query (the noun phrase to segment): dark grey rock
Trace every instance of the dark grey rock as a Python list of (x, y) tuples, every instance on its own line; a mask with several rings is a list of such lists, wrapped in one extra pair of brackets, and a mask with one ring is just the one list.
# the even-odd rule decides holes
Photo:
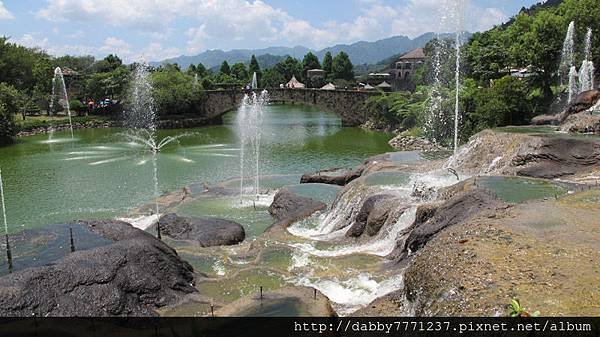
[(276, 221), (271, 227), (272, 228), (277, 226), (286, 227), (295, 222), (308, 217), (318, 211), (326, 209), (327, 205), (320, 201), (294, 193), (285, 188), (281, 188), (276, 194), (273, 201), (268, 210)]
[(475, 189), (462, 193), (458, 194), (445, 201), (440, 202), (433, 204), (426, 204), (418, 208), (415, 221), (412, 226), (412, 230), (404, 243), (401, 256), (405, 256), (409, 252), (415, 252), (421, 248), (433, 237), (445, 228), (459, 224), (479, 213), (488, 210), (495, 210), (504, 206), (504, 204), (486, 191), (479, 189)]
[(350, 182), (360, 177), (365, 169), (365, 165), (360, 165), (354, 168), (344, 169), (331, 169), (319, 171), (315, 172), (316, 173), (304, 174), (301, 178), (300, 183), (319, 183), (335, 185), (344, 186)]
[(168, 213), (161, 217), (159, 221), (162, 235), (163, 234), (179, 240), (189, 240), (196, 241), (200, 246), (205, 247), (228, 245), (234, 245), (242, 242), (245, 238), (245, 231), (242, 225), (236, 222), (228, 220), (216, 218), (208, 218), (182, 217), (172, 213)]
[[(381, 194), (379, 195), (374, 195), (367, 198), (363, 203), (360, 210), (356, 216), (354, 221), (350, 228), (346, 233), (346, 237), (358, 237), (362, 235), (367, 227), (368, 219), (370, 215), (380, 202), (384, 200), (394, 198), (390, 195)], [(380, 214), (378, 217), (381, 218), (376, 221), (375, 216), (371, 219), (372, 224), (371, 233), (379, 224), (379, 228), (377, 230), (384, 224), (387, 219), (387, 213), (384, 218), (382, 223), (380, 220), (384, 216)]]
[(155, 308), (176, 303), (184, 296), (195, 291), (193, 267), (179, 257), (174, 250), (148, 233), (137, 229), (126, 223), (118, 221), (83, 221), (72, 225), (89, 226), (92, 231), (113, 241), (114, 243), (88, 250), (77, 251), (46, 266), (25, 269), (0, 278), (0, 316), (44, 317), (49, 316), (156, 316)]

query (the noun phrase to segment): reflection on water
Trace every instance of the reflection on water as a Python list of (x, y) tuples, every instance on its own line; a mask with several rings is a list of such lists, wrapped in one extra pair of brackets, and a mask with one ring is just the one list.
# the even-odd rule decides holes
[[(8, 214), (13, 232), (23, 227), (28, 228), (79, 218), (99, 218), (114, 217), (126, 213), (128, 209), (153, 199), (150, 154), (135, 144), (124, 142), (117, 129), (87, 129), (75, 131), (76, 142), (48, 142), (49, 139), (68, 139), (70, 131), (55, 132), (51, 138), (46, 134), (21, 138), (17, 144), (0, 148), (0, 165), (5, 176)], [(342, 128), (338, 117), (315, 109), (296, 105), (275, 106), (266, 108), (267, 119), (263, 129), (261, 172), (265, 174), (299, 174), (328, 167), (356, 165), (366, 157), (392, 150), (387, 144), (390, 135), (366, 131), (359, 128)], [(224, 116), (224, 125), (199, 128), (191, 130), (161, 130), (158, 134), (159, 139), (194, 131), (194, 136), (181, 139), (180, 144), (170, 143), (158, 155), (158, 166), (161, 173), (161, 192), (177, 190), (192, 182), (212, 182), (238, 176), (239, 145), (234, 132), (235, 112)]]

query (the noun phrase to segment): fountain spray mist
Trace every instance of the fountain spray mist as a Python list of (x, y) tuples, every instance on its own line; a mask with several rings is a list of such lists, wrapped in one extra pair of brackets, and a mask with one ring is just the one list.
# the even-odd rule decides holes
[(461, 57), (461, 53), (462, 33), (464, 30), (464, 16), (466, 5), (466, 0), (456, 0), (454, 4), (456, 8), (454, 12), (456, 16), (455, 47), (456, 58), (455, 73), (455, 104), (454, 127), (454, 154), (457, 154), (458, 144), (459, 122), (460, 105), (459, 107), (460, 89), (460, 79)]
[(63, 73), (60, 67), (56, 67), (54, 71), (54, 76), (52, 80), (52, 99), (50, 105), (50, 114), (53, 114), (54, 110), (58, 104), (60, 104), (61, 99), (64, 100), (64, 107), (67, 113), (69, 121), (71, 136), (72, 140), (74, 137), (72, 120), (69, 101), (65, 83)]
[(7, 222), (5, 202), (3, 185), (2, 172), (0, 168), (0, 201), (2, 205), (2, 211), (4, 228), (5, 232), (6, 246), (6, 251), (9, 269), (9, 272), (12, 272), (13, 265), (12, 264), (12, 257), (9, 239), (8, 230), (8, 226)]
[(260, 189), (260, 147), (262, 134), (263, 114), (264, 105), (268, 103), (269, 98), (267, 90), (263, 90), (258, 96), (255, 92), (245, 94), (238, 111), (237, 122), (238, 134), (240, 138), (240, 203), (243, 203), (244, 193), (244, 184), (246, 168), (246, 161), (252, 160), (250, 165), (254, 166), (253, 192), (256, 198), (259, 199)]

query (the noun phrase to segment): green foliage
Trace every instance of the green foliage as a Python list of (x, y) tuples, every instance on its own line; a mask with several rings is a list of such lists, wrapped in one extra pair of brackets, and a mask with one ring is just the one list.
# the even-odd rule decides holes
[(333, 59), (332, 66), (332, 77), (336, 79), (353, 80), (354, 78), (353, 66), (349, 58), (348, 54), (342, 51)]
[(248, 82), (249, 80), (249, 76), (248, 72), (244, 63), (235, 63), (231, 68), (231, 75), (241, 82)]
[(85, 113), (87, 109), (86, 105), (84, 104), (79, 100), (70, 100), (69, 103), (69, 105), (71, 112), (76, 112), (74, 113), (80, 114)]
[(308, 70), (315, 69), (320, 69), (321, 67), (317, 56), (311, 52), (308, 52), (304, 57), (302, 63), (303, 71), (303, 75), (306, 79), (307, 72)]
[(256, 73), (257, 74), (257, 78), (260, 84), (261, 82), (262, 84), (261, 80), (262, 74), (260, 66), (258, 61), (255, 55), (252, 55), (248, 69), (248, 73), (251, 77), (253, 73)]
[(231, 74), (231, 70), (229, 65), (227, 61), (223, 61), (222, 65), (221, 63), (220, 71), (218, 71), (222, 74), (229, 75)]
[(84, 92), (86, 97), (90, 97), (96, 100), (108, 97), (122, 99), (126, 96), (127, 90), (129, 83), (130, 70), (124, 66), (120, 66), (111, 71), (95, 73), (89, 76), (85, 83), (85, 87)]
[(326, 71), (328, 75), (332, 74), (332, 70), (333, 60), (332, 55), (329, 51), (324, 55), (323, 62), (323, 70), (325, 70)]
[(510, 313), (509, 312), (510, 317), (531, 317), (529, 316), (535, 317), (540, 315), (540, 311), (535, 311), (535, 312), (531, 314), (522, 306), (521, 305), (519, 300), (517, 299), (512, 299), (508, 306)]
[(174, 67), (170, 67), (153, 72), (151, 76), (153, 87), (153, 94), (155, 101), (157, 112), (161, 115), (188, 114), (199, 112), (199, 101), (202, 97), (199, 86), (195, 85), (192, 78), (188, 75), (183, 73)]
[(8, 113), (15, 114), (20, 111), (20, 103), (19, 105), (20, 94), (14, 86), (1, 82), (0, 83), (0, 103), (4, 109)]
[(0, 144), (5, 144), (11, 142), (12, 138), (16, 133), (16, 129), (12, 113), (8, 112), (4, 105), (0, 101)]
[(123, 65), (122, 61), (118, 56), (111, 54), (102, 60), (96, 62), (93, 66), (93, 71), (102, 73), (107, 72), (112, 72), (116, 70)]
[(269, 68), (271, 69), (266, 69), (263, 73), (261, 81), (261, 85), (264, 87), (269, 88), (278, 88), (280, 84), (284, 84), (287, 82), (283, 75), (273, 68)]
[(274, 67), (274, 70), (278, 72), (285, 80), (281, 83), (286, 83), (294, 76), (300, 81), (304, 80), (302, 73), (302, 66), (300, 62), (296, 59), (288, 56)]
[(369, 98), (365, 104), (365, 108), (369, 111), (371, 117), (370, 120), (374, 123), (377, 128), (393, 130), (399, 129), (404, 130), (410, 129), (416, 127), (418, 123), (422, 120), (422, 115), (424, 111), (425, 97), (419, 94), (413, 94), (406, 92), (396, 92), (394, 93), (385, 93)]

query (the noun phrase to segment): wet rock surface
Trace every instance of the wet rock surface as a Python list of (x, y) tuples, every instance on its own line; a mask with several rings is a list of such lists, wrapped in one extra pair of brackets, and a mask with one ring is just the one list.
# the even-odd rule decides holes
[(594, 115), (590, 112), (585, 111), (580, 113), (574, 114), (569, 116), (560, 127), (560, 130), (564, 132), (575, 133), (593, 134), (600, 135), (600, 115)]
[(162, 234), (180, 240), (190, 240), (196, 242), (202, 247), (206, 247), (228, 245), (234, 245), (243, 241), (245, 237), (245, 231), (242, 225), (233, 221), (223, 219), (206, 217), (205, 218), (187, 217), (183, 217), (173, 213), (169, 213), (162, 216), (159, 221)]
[(432, 151), (439, 150), (442, 148), (436, 144), (431, 142), (426, 139), (420, 137), (406, 136), (400, 134), (389, 141), (388, 144), (398, 150), (407, 151)]
[(341, 168), (318, 171), (314, 173), (304, 174), (301, 178), (301, 183), (316, 183), (331, 184), (336, 185), (343, 186), (360, 177), (365, 169), (364, 165), (360, 165), (353, 168), (343, 169)]
[(488, 192), (480, 189), (474, 189), (458, 194), (446, 200), (437, 202), (432, 204), (426, 204), (418, 208), (415, 221), (412, 227), (412, 231), (404, 243), (402, 250), (403, 255), (415, 252), (420, 249), (439, 232), (446, 228), (459, 224), (472, 217), (482, 212), (488, 211), (492, 214), (501, 208), (508, 207)]
[(269, 208), (268, 211), (276, 221), (271, 227), (286, 227), (297, 221), (301, 220), (308, 217), (318, 211), (324, 210), (328, 207), (326, 204), (320, 201), (294, 193), (285, 188), (283, 188), (277, 192), (272, 203)]
[(346, 233), (346, 237), (358, 237), (362, 235), (366, 232), (371, 236), (375, 235), (387, 220), (388, 215), (392, 208), (389, 204), (386, 205), (385, 201), (388, 201), (394, 197), (388, 194), (380, 194), (368, 197), (363, 203), (358, 213), (355, 218), (354, 222)]
[(580, 93), (573, 102), (568, 105), (565, 110), (559, 115), (558, 120), (561, 124), (570, 116), (581, 112), (587, 110), (595, 105), (600, 99), (600, 90), (596, 89)]
[(472, 137), (469, 143), (459, 150), (458, 155), (450, 161), (449, 166), (466, 173), (473, 174), (491, 174), (516, 175), (549, 179), (588, 175), (600, 166), (600, 139), (593, 137), (563, 137), (559, 135), (543, 136), (504, 132), (497, 132), (487, 130)]
[(114, 242), (107, 245), (88, 250), (76, 251), (50, 265), (22, 270), (0, 278), (0, 316), (118, 316), (155, 316), (157, 308), (176, 302), (185, 295), (197, 291), (193, 286), (194, 280), (193, 268), (179, 257), (174, 250), (149, 234), (120, 221), (81, 221), (71, 225), (87, 226), (94, 232)]

